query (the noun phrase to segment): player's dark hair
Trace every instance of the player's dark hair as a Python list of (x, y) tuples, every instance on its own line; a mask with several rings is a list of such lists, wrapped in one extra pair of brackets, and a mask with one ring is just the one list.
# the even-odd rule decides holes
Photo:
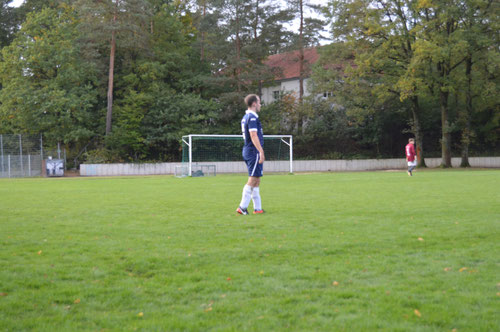
[(251, 95), (247, 95), (244, 100), (246, 105), (249, 107), (250, 107), (255, 103), (258, 101), (258, 96), (255, 94), (249, 94)]

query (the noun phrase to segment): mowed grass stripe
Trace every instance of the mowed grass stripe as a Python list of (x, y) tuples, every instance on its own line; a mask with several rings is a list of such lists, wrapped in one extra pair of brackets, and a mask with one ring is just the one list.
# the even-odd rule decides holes
[(261, 192), (265, 215), (238, 216), (235, 212), (246, 176), (219, 176), (212, 178), (145, 177), (0, 180), (0, 329), (11, 330), (205, 330), (423, 330), (496, 330), (500, 327), (499, 314), (500, 171), (418, 171), (412, 179), (402, 172), (379, 172), (267, 175), (263, 178)]

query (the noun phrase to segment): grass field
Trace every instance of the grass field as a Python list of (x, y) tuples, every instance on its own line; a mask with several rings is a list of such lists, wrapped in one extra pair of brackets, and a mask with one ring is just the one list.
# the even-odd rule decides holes
[(404, 172), (389, 172), (271, 175), (263, 177), (261, 192), (266, 215), (238, 216), (235, 212), (246, 177), (237, 175), (180, 179), (169, 177), (86, 178), (0, 180), (0, 330), (88, 331), (175, 330), (283, 331), (288, 330), (331, 331), (452, 331), (499, 331), (500, 325), (500, 171), (421, 171), (411, 178)]

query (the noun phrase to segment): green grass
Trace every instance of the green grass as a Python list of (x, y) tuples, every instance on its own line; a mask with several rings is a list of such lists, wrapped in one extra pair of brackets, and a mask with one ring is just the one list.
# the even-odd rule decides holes
[(76, 331), (182, 330), (277, 331), (299, 330), (320, 331), (371, 331), (376, 330), (405, 331), (491, 331), (500, 330), (500, 171), (455, 171), (423, 171), (410, 178), (403, 172), (383, 172), (282, 175), (268, 175), (262, 179), (261, 194), (266, 215), (239, 216), (234, 214), (246, 176), (230, 176), (179, 179), (171, 177), (88, 178), (0, 180), (0, 330)]

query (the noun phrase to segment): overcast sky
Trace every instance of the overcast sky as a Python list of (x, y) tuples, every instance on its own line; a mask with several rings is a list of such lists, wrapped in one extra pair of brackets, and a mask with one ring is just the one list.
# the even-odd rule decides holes
[(10, 5), (14, 7), (18, 7), (25, 1), (23, 0), (14, 0)]
[[(288, 25), (288, 27), (295, 31), (298, 31), (299, 26), (299, 22), (297, 18), (292, 24)], [(318, 5), (325, 4), (326, 0), (309, 0), (309, 3), (314, 5)], [(306, 16), (320, 17), (321, 16), (317, 13), (311, 10), (306, 10)], [(25, 0), (14, 0), (10, 5), (14, 7), (17, 7), (21, 5), (24, 1)], [(328, 28), (329, 27), (325, 27), (326, 31), (322, 33), (323, 36), (327, 38), (329, 37)], [(280, 0), (284, 7), (286, 5), (286, 1), (284, 0)], [(322, 44), (326, 44), (330, 41), (326, 40), (325, 40), (320, 43)]]

